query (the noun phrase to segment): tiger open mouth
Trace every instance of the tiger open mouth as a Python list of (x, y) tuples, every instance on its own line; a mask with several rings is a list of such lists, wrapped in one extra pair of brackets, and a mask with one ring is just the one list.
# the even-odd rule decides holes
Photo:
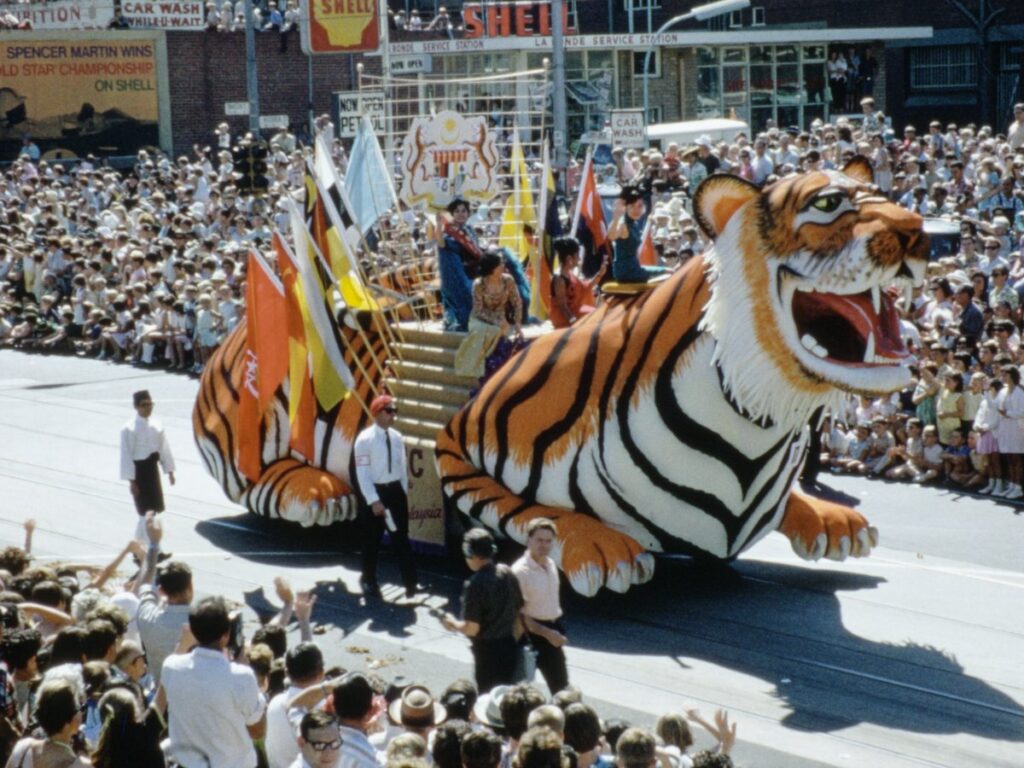
[(904, 364), (911, 355), (901, 339), (899, 317), (894, 304), (901, 293), (895, 285), (885, 288), (875, 286), (860, 293), (852, 294), (837, 294), (797, 288), (792, 294), (791, 311), (801, 345), (812, 354), (828, 363), (850, 367), (892, 366)]

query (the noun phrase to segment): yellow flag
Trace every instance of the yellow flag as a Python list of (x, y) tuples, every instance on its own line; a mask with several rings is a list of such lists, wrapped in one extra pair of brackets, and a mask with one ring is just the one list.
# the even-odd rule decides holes
[(534, 234), (537, 229), (537, 220), (529, 178), (517, 128), (515, 128), (513, 146), (510, 161), (510, 169), (513, 180), (513, 192), (506, 202), (499, 233), (499, 246), (507, 248), (517, 255), (522, 262), (530, 257), (531, 241), (524, 227), (529, 226)]
[(317, 272), (317, 257), (315, 244), (311, 240), (298, 207), (289, 200), (293, 240), (296, 249), (295, 260), (298, 270), (297, 294), (305, 328), (306, 346), (309, 351), (314, 394), (323, 409), (328, 410), (336, 406), (355, 386), (354, 378), (343, 356), (340, 334), (337, 324), (329, 309), (325, 290)]

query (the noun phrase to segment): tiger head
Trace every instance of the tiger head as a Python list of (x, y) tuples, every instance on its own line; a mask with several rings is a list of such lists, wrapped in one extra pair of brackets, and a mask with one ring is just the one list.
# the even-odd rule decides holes
[(716, 358), (724, 383), (737, 404), (755, 418), (799, 425), (820, 405), (835, 405), (842, 391), (877, 396), (897, 391), (910, 381), (912, 357), (903, 343), (895, 304), (900, 295), (924, 280), (928, 248), (921, 217), (888, 201), (873, 189), (871, 165), (858, 157), (839, 171), (823, 171), (784, 178), (762, 189), (734, 176), (710, 176), (696, 191), (693, 208), (699, 225), (716, 240), (706, 258), (712, 290), (701, 326), (716, 338)]

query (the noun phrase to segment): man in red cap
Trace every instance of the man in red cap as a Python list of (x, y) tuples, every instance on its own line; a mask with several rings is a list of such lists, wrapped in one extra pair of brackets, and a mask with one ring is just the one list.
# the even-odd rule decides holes
[(408, 598), (414, 596), (418, 590), (416, 569), (412, 557), (408, 534), (408, 478), (405, 452), (401, 434), (393, 426), (398, 411), (394, 398), (387, 394), (376, 397), (371, 403), (370, 410), (375, 422), (358, 434), (354, 447), (357, 488), (360, 501), (360, 521), (362, 528), (362, 564), (361, 587), (365, 597), (381, 597), (376, 575), (378, 552), (383, 531), (387, 529), (395, 551), (399, 558), (402, 578)]

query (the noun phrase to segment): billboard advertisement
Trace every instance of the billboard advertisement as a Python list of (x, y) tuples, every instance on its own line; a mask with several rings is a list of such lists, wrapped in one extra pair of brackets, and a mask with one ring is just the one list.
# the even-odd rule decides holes
[(143, 38), (120, 39), (116, 37), (32, 39), (13, 36), (0, 39), (0, 158), (12, 159), (25, 136), (29, 136), (44, 152), (57, 149), (79, 156), (90, 152), (108, 155), (132, 154), (140, 147), (159, 144), (158, 119), (159, 108), (156, 40)]

